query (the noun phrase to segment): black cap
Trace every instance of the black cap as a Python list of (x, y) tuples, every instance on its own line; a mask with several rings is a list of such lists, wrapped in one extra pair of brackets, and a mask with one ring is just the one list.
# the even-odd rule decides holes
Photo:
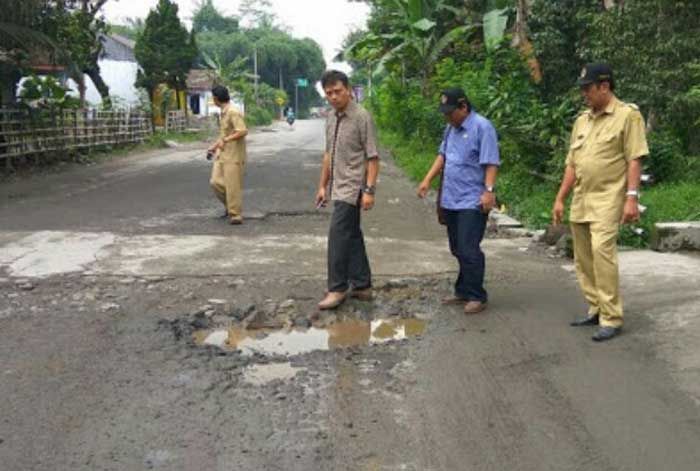
[(451, 113), (461, 105), (467, 103), (467, 97), (463, 89), (459, 88), (450, 88), (443, 91), (440, 98), (441, 103), (439, 107), (439, 111), (444, 114), (448, 114)]
[(610, 66), (604, 63), (589, 63), (582, 70), (579, 78), (577, 82), (578, 86), (583, 86), (594, 83), (599, 83), (604, 81), (613, 82), (613, 72)]

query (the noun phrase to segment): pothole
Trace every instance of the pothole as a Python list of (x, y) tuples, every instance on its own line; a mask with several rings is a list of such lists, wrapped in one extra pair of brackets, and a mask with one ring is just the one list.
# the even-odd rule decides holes
[(211, 329), (195, 331), (192, 336), (196, 345), (211, 345), (229, 351), (238, 351), (244, 355), (249, 356), (257, 354), (267, 356), (292, 356), (319, 351), (374, 345), (419, 336), (425, 331), (427, 324), (425, 320), (414, 318), (396, 318), (367, 321), (361, 320), (346, 320), (337, 322), (325, 327), (293, 328), (280, 330), (266, 329), (245, 330), (239, 327), (232, 327), (224, 329)]

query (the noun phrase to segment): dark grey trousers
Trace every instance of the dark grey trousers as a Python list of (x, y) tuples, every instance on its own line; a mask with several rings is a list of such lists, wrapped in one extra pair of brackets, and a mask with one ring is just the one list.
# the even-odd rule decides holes
[(371, 273), (363, 236), (360, 226), (360, 220), (361, 208), (341, 201), (335, 201), (329, 233), (328, 244), (328, 291), (333, 292), (344, 292), (351, 286), (355, 289), (365, 289), (371, 287)]

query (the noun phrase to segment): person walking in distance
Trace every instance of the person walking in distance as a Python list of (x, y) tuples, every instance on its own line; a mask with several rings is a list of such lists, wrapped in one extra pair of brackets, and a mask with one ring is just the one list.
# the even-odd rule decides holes
[(318, 189), (315, 200), (317, 207), (325, 206), (329, 200), (333, 202), (333, 210), (328, 239), (328, 275), (326, 296), (317, 306), (322, 310), (334, 309), (344, 302), (348, 295), (365, 300), (371, 299), (371, 272), (360, 224), (361, 210), (371, 210), (375, 202), (375, 191), (379, 170), (379, 156), (377, 147), (375, 126), (369, 113), (352, 99), (352, 93), (348, 78), (343, 72), (331, 70), (323, 74), (321, 81), (327, 99), (334, 111), (329, 114), (326, 124), (326, 144)]
[(242, 115), (232, 107), (228, 89), (222, 86), (215, 86), (212, 91), (214, 102), (221, 110), (220, 117), (220, 132), (219, 139), (209, 148), (209, 152), (215, 154), (210, 183), (215, 194), (225, 207), (224, 217), (228, 218), (231, 225), (239, 225), (243, 223), (242, 211), (243, 187), (245, 168), (247, 157), (245, 137), (249, 134)]

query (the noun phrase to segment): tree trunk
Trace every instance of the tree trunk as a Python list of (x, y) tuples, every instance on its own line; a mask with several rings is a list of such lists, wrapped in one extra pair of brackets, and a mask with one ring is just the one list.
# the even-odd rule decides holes
[(512, 47), (517, 47), (527, 62), (530, 69), (532, 79), (538, 84), (542, 79), (542, 75), (541, 66), (534, 54), (533, 47), (528, 37), (528, 27), (527, 22), (529, 15), (529, 11), (531, 0), (517, 0), (517, 14), (512, 43)]
[(100, 94), (103, 102), (103, 106), (107, 109), (111, 108), (112, 103), (109, 94), (109, 88), (102, 78), (100, 72), (99, 65), (95, 64), (83, 71), (88, 75), (94, 84)]
[(81, 71), (75, 74), (71, 74), (71, 79), (77, 84), (81, 109), (84, 109), (86, 105), (86, 89), (85, 76)]

